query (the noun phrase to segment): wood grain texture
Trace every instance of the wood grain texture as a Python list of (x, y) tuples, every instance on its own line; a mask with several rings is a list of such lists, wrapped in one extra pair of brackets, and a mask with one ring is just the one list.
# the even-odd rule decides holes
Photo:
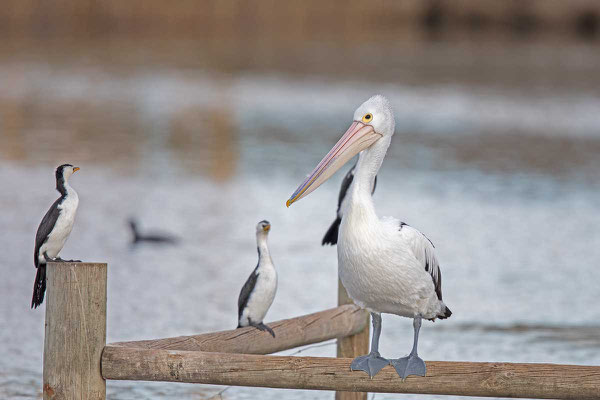
[(427, 362), (427, 377), (409, 377), (403, 383), (391, 366), (387, 366), (372, 379), (362, 371), (350, 371), (351, 358), (335, 358), (272, 356), (126, 348), (108, 345), (102, 355), (102, 372), (105, 379), (182, 382), (240, 386), (256, 386), (278, 388), (426, 394), (492, 397), (511, 397), (549, 399), (598, 399), (600, 395), (600, 366), (585, 366), (546, 364), (477, 363), (469, 362)]
[(364, 311), (355, 305), (347, 305), (295, 318), (278, 321), (267, 324), (274, 330), (276, 337), (272, 337), (269, 333), (260, 331), (252, 327), (241, 328), (232, 330), (188, 336), (151, 340), (114, 343), (110, 345), (115, 346), (155, 349), (186, 350), (212, 352), (243, 353), (248, 354), (266, 354), (336, 338), (344, 337), (362, 331), (365, 325)]
[(106, 385), (101, 375), (100, 358), (106, 342), (106, 303), (107, 263), (47, 263), (47, 292), (43, 371), (43, 399), (105, 400)]
[[(370, 318), (369, 314), (366, 310), (362, 310), (362, 317), (365, 322), (364, 329), (353, 335), (338, 339), (337, 344), (337, 358), (354, 358), (360, 355), (366, 355), (369, 351), (369, 324)], [(335, 400), (367, 400), (368, 393), (362, 392), (351, 392), (337, 391), (335, 395)], [(338, 305), (353, 304), (352, 300), (348, 295), (346, 290), (340, 280), (338, 278)]]

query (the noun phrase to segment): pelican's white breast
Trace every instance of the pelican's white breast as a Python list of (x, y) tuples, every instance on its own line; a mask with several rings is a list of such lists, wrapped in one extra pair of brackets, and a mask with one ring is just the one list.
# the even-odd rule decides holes
[(399, 221), (391, 218), (379, 219), (370, 217), (360, 211), (361, 207), (353, 207), (353, 212), (347, 214), (342, 221), (338, 246), (338, 261), (340, 278), (350, 297), (360, 306), (373, 311), (412, 317), (419, 314), (426, 318), (433, 318), (439, 307), (431, 277), (425, 270), (423, 265), (414, 255), (409, 243), (403, 239), (399, 232)]

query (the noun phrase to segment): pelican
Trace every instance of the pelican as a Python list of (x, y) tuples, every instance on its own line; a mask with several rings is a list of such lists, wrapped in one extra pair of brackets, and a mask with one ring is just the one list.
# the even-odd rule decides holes
[[(355, 358), (351, 364), (351, 369), (364, 371), (373, 377), (386, 365), (391, 364), (403, 380), (410, 375), (426, 376), (426, 365), (417, 352), (419, 333), (422, 319), (432, 320), (449, 318), (452, 313), (442, 300), (441, 275), (433, 244), (418, 230), (396, 219), (388, 217), (379, 219), (376, 214), (371, 194), (372, 183), (380, 168), (394, 133), (395, 122), (390, 104), (385, 97), (376, 94), (356, 109), (352, 124), (340, 139), (287, 201), (288, 206), (308, 195), (322, 184), (355, 155), (359, 154), (353, 182), (348, 191), (348, 199), (341, 223), (337, 247), (339, 276), (350, 297), (358, 305), (372, 313), (373, 335), (369, 354)], [(408, 356), (390, 360), (381, 357), (378, 350), (381, 327), (381, 313), (393, 314), (413, 319), (414, 336), (412, 350)]]

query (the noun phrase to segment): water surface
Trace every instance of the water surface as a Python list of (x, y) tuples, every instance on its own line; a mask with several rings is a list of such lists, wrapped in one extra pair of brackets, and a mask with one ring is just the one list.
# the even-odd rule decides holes
[[(269, 240), (279, 277), (279, 292), (266, 320), (287, 318), (336, 306), (336, 249), (320, 247), (320, 240), (334, 216), (338, 185), (348, 166), (308, 197), (287, 210), (284, 202), (348, 126), (355, 107), (375, 92), (388, 95), (396, 111), (397, 131), (380, 174), (375, 200), (379, 215), (393, 215), (425, 232), (435, 244), (442, 267), (444, 298), (454, 314), (449, 320), (423, 324), (419, 353), (427, 360), (538, 362), (598, 365), (600, 358), (598, 290), (600, 275), (600, 112), (600, 98), (592, 85), (522, 86), (485, 84), (474, 78), (451, 82), (387, 79), (370, 81), (344, 77), (249, 72), (232, 74), (168, 65), (116, 70), (97, 65), (43, 63), (20, 58), (0, 63), (0, 183), (0, 242), (4, 251), (0, 264), (0, 351), (0, 398), (40, 398), (44, 319), (44, 309), (29, 310), (34, 271), (32, 257), (34, 234), (42, 215), (55, 198), (53, 168), (66, 161), (82, 167), (71, 181), (81, 200), (75, 228), (61, 256), (108, 263), (108, 341), (148, 339), (234, 328), (238, 291), (256, 263), (254, 225), (265, 218), (273, 224)], [(206, 399), (221, 389), (212, 386), (110, 381), (107, 388), (110, 399), (173, 398)], [(408, 353), (412, 344), (412, 323), (407, 319), (385, 315), (381, 343), (381, 354), (394, 358)], [(178, 246), (140, 246), (132, 250), (126, 219), (136, 216), (144, 230), (167, 231), (182, 238)], [(331, 398), (331, 393), (231, 387), (222, 395), (226, 398)], [(334, 345), (307, 350), (306, 355), (334, 355)], [(404, 397), (378, 394), (376, 399)]]

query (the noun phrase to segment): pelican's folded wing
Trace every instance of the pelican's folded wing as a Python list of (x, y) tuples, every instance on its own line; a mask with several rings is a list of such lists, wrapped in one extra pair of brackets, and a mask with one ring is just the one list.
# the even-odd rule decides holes
[(442, 301), (442, 278), (438, 260), (435, 255), (435, 247), (431, 241), (422, 233), (416, 229), (402, 222), (400, 222), (399, 230), (409, 244), (415, 257), (421, 262), (426, 272), (430, 274), (432, 278), (437, 296), (440, 301)]

